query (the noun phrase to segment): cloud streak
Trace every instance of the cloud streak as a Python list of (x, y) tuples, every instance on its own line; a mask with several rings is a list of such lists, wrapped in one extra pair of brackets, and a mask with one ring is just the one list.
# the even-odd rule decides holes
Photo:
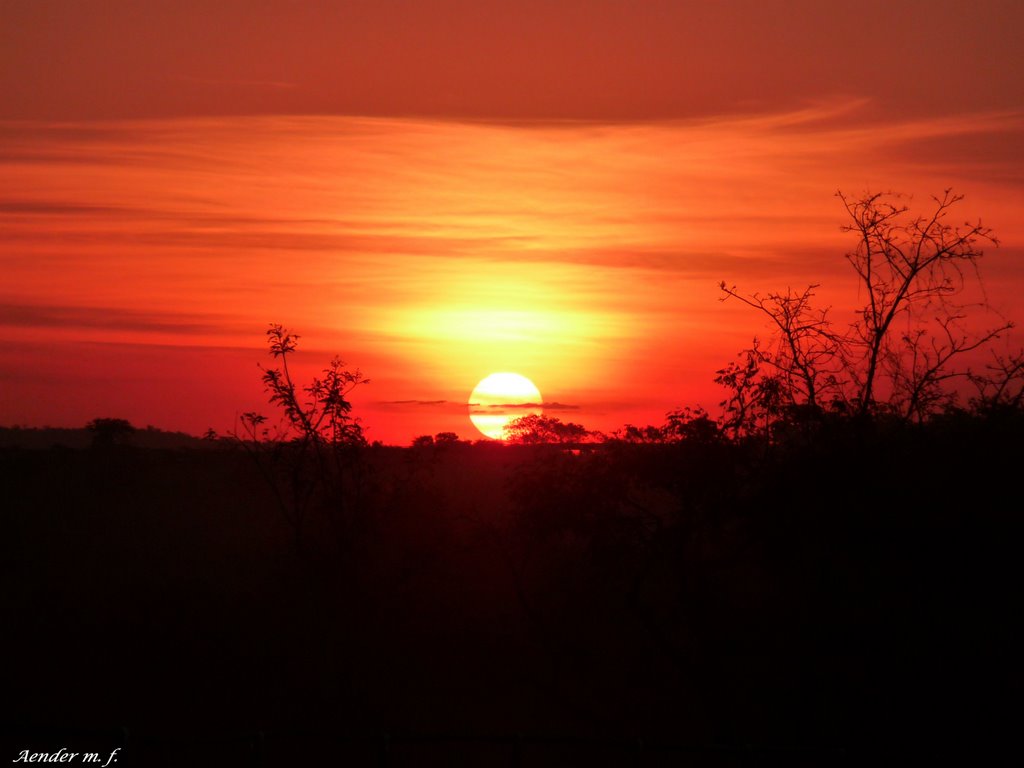
[(184, 313), (133, 310), (110, 307), (94, 307), (0, 303), (0, 324), (9, 327), (63, 329), (71, 328), (110, 331), (152, 333), (170, 333), (180, 335), (205, 335), (235, 330), (230, 323), (224, 323), (222, 318), (211, 316), (197, 316)]

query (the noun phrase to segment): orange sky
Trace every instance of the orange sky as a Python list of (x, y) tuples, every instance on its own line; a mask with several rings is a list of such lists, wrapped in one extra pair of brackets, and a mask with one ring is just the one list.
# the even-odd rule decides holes
[[(898, 190), (923, 200), (949, 186), (967, 195), (960, 214), (992, 225), (1004, 245), (984, 258), (990, 301), (1010, 317), (1024, 318), (1021, 59), (1005, 30), (1022, 15), (1015, 3), (984, 3), (967, 14), (950, 3), (895, 3), (868, 50), (857, 46), (848, 19), (788, 3), (768, 19), (758, 3), (717, 5), (594, 3), (590, 13), (577, 4), (426, 3), (341, 4), (271, 2), (241, 6), (176, 4), (2, 4), (0, 79), (0, 318), (8, 342), (0, 349), (0, 424), (77, 425), (104, 415), (193, 432), (230, 427), (236, 412), (264, 407), (257, 369), (266, 324), (280, 321), (303, 335), (299, 360), (309, 373), (338, 353), (373, 380), (353, 396), (370, 438), (405, 444), (413, 435), (449, 430), (474, 438), (464, 402), (477, 381), (495, 370), (518, 371), (537, 383), (554, 416), (610, 431), (625, 422), (658, 423), (669, 408), (719, 400), (711, 377), (763, 325), (742, 307), (717, 301), (719, 280), (761, 291), (818, 281), (838, 320), (852, 319), (853, 283), (841, 255), (849, 244), (835, 191)], [(957, 46), (939, 66), (932, 46), (883, 46), (911, 31), (955, 35)]]

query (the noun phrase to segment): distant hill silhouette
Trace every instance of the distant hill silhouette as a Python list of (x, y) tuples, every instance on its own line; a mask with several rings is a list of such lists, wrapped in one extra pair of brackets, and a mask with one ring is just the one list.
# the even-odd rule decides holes
[[(12, 427), (0, 427), (0, 448), (17, 448), (31, 450), (44, 450), (54, 448), (64, 448), (78, 450), (90, 448), (94, 441), (94, 436), (86, 427), (76, 428), (60, 428), (50, 427), (34, 428), (14, 426)], [(200, 438), (181, 432), (164, 431), (151, 426), (135, 430), (126, 440), (127, 446), (145, 449), (192, 449), (208, 447), (208, 443)]]

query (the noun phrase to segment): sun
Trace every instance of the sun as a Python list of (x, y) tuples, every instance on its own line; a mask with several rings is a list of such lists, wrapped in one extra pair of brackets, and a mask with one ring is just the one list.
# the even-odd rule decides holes
[(529, 415), (542, 415), (542, 399), (540, 391), (528, 378), (516, 373), (502, 372), (492, 374), (481, 380), (473, 390), (468, 401), (470, 419), (476, 428), (487, 437), (498, 440), (503, 439), (505, 426), (514, 419)]

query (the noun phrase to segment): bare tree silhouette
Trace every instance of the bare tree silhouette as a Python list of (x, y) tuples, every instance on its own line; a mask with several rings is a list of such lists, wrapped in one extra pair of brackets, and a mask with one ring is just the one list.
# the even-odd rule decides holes
[(766, 315), (777, 330), (772, 350), (761, 349), (756, 343), (747, 358), (746, 365), (732, 370), (728, 369), (718, 372), (725, 377), (744, 375), (742, 371), (760, 363), (765, 363), (772, 367), (781, 380), (780, 395), (788, 406), (806, 405), (810, 409), (819, 408), (823, 396), (836, 388), (836, 363), (841, 343), (831, 328), (827, 309), (815, 309), (811, 303), (818, 285), (811, 285), (799, 292), (789, 288), (783, 293), (742, 295), (723, 281), (719, 288), (725, 295), (722, 300), (734, 298)]
[[(947, 189), (924, 215), (914, 215), (898, 195), (876, 193), (852, 198), (837, 192), (850, 220), (841, 229), (856, 236), (856, 246), (844, 256), (854, 271), (865, 304), (855, 309), (856, 319), (847, 330), (837, 330), (829, 317), (830, 308), (815, 308), (812, 302), (817, 284), (798, 291), (745, 295), (721, 282), (722, 300), (737, 299), (767, 317), (774, 332), (766, 346), (758, 340), (735, 361), (719, 371), (716, 380), (731, 393), (723, 403), (722, 425), (734, 435), (761, 432), (770, 435), (772, 427), (783, 422), (807, 426), (828, 411), (865, 417), (885, 414), (903, 420), (922, 421), (957, 402), (953, 379), (973, 381), (981, 398), (1007, 398), (1021, 372), (1018, 358), (998, 358), (984, 371), (974, 371), (962, 364), (968, 353), (979, 350), (1014, 327), (1008, 320), (980, 330), (969, 320), (970, 310), (988, 310), (978, 268), (984, 243), (999, 245), (991, 229), (979, 223), (950, 224), (951, 211), (964, 198)], [(969, 303), (964, 299), (969, 282), (980, 288), (981, 298)]]
[[(879, 373), (888, 375), (892, 386), (891, 405), (905, 417), (926, 415), (929, 404), (942, 402), (941, 383), (951, 377), (967, 375), (950, 367), (953, 359), (989, 342), (1013, 326), (1008, 322), (974, 335), (962, 327), (966, 308), (957, 302), (970, 272), (978, 279), (977, 267), (984, 243), (999, 244), (991, 229), (979, 223), (949, 224), (950, 210), (964, 198), (947, 189), (941, 197), (933, 196), (934, 208), (925, 215), (910, 216), (909, 207), (879, 193), (853, 198), (837, 193), (851, 221), (841, 229), (857, 236), (857, 246), (846, 255), (867, 297), (843, 349), (852, 358), (847, 369), (854, 383), (854, 401), (859, 412), (865, 414), (877, 407)], [(904, 316), (911, 328), (893, 339), (894, 322)]]

